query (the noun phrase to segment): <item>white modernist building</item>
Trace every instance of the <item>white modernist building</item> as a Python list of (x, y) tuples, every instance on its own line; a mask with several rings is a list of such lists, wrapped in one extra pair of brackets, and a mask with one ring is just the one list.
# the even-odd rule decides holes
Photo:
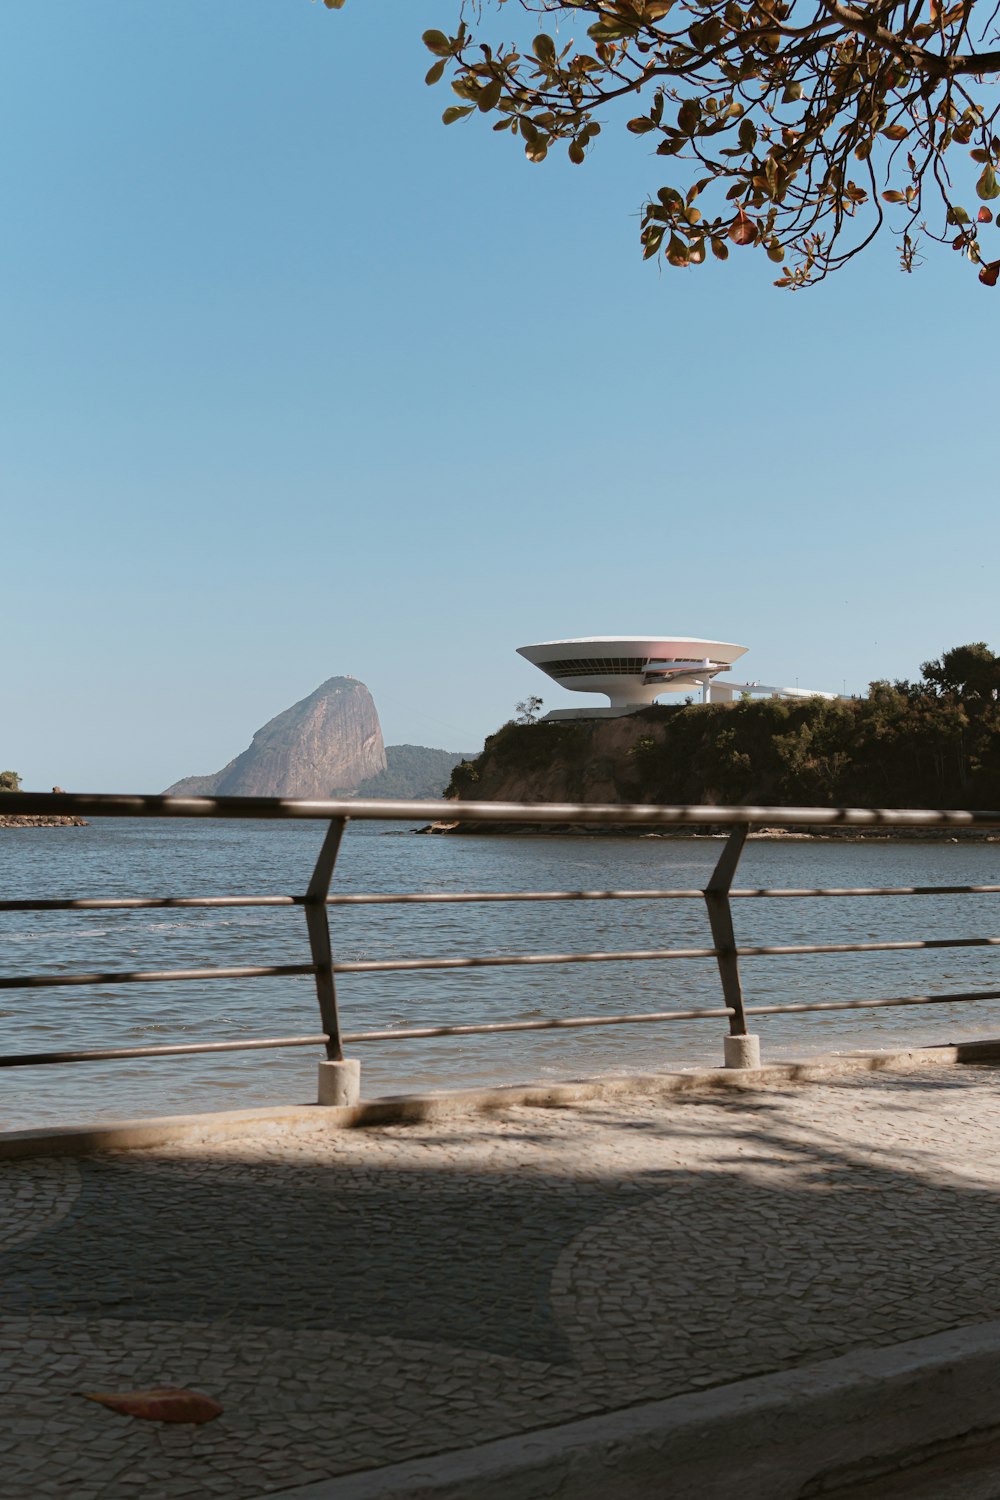
[(609, 707), (552, 710), (545, 719), (621, 716), (649, 706), (663, 693), (701, 694), (703, 701), (729, 701), (741, 694), (784, 697), (838, 696), (832, 693), (815, 693), (807, 689), (774, 687), (761, 684), (714, 680), (728, 670), (749, 649), (741, 645), (688, 637), (638, 636), (604, 636), (545, 642), (518, 648), (518, 652), (568, 691), (605, 694), (611, 702)]

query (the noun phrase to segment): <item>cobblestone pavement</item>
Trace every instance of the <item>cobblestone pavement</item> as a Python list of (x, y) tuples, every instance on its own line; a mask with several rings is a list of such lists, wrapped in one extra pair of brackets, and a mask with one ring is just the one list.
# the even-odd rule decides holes
[[(261, 1496), (293, 1485), (1000, 1317), (1000, 1071), (967, 1066), (838, 1078), (722, 1094), (620, 1096), (559, 1110), (513, 1106), (501, 1113), (339, 1133), (317, 1119), (173, 1148), (0, 1164), (0, 1490), (5, 1500), (54, 1495), (96, 1500)], [(224, 1402), (224, 1417), (199, 1428), (131, 1421), (81, 1398), (81, 1390), (120, 1390), (164, 1384), (195, 1386)]]

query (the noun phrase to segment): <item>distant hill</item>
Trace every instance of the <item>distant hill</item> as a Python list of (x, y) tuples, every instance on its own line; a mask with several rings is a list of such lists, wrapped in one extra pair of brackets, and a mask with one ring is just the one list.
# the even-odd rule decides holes
[(471, 760), (476, 752), (464, 753), (405, 744), (386, 747), (387, 768), (362, 782), (356, 790), (360, 798), (412, 800), (442, 797), (453, 768), (465, 760)]
[(251, 745), (216, 774), (183, 778), (167, 789), (170, 795), (220, 795), (327, 798), (339, 793), (354, 792), (363, 782), (385, 771), (387, 764), (378, 714), (366, 685), (351, 677), (332, 677), (304, 699), (277, 715), (254, 734)]

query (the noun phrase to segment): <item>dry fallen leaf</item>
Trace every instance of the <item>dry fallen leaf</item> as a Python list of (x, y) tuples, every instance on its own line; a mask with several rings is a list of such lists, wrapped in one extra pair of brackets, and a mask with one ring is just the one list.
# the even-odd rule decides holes
[(123, 1415), (146, 1420), (177, 1423), (201, 1424), (213, 1420), (222, 1414), (223, 1408), (221, 1404), (203, 1393), (183, 1388), (166, 1386), (146, 1390), (116, 1393), (81, 1392), (86, 1398), (98, 1402)]

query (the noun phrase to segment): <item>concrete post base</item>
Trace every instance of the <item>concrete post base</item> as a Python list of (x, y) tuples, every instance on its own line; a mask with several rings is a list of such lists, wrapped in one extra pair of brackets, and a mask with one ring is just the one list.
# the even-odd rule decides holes
[(756, 1069), (761, 1067), (760, 1040), (758, 1035), (730, 1035), (724, 1036), (724, 1064), (726, 1068), (741, 1069)]
[(318, 1104), (326, 1106), (352, 1106), (358, 1104), (360, 1097), (360, 1061), (356, 1059), (347, 1059), (340, 1061), (321, 1061), (318, 1066)]

